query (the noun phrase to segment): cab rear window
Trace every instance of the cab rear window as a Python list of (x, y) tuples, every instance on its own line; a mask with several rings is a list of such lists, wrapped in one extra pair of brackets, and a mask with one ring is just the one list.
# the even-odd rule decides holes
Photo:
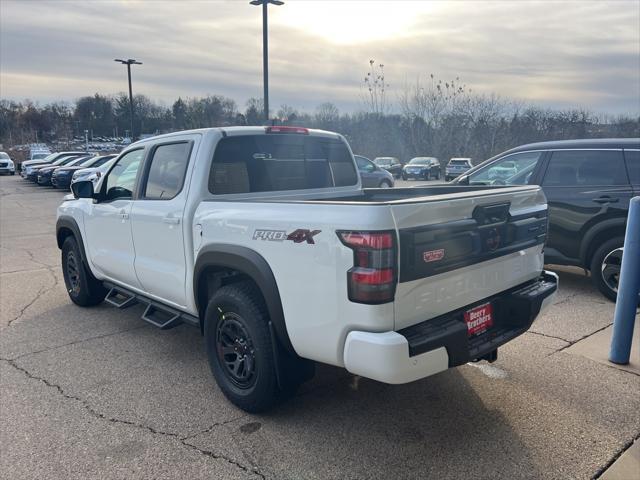
[(208, 182), (209, 191), (214, 194), (231, 194), (336, 187), (356, 185), (358, 180), (351, 154), (344, 142), (338, 139), (296, 134), (263, 134), (226, 137), (219, 141), (215, 151)]

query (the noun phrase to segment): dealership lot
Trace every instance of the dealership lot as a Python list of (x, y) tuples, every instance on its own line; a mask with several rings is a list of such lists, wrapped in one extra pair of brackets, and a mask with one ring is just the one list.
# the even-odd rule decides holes
[[(619, 369), (589, 356), (581, 346), (610, 329), (614, 306), (602, 297), (579, 270), (559, 270), (561, 289), (554, 306), (535, 322), (533, 329), (500, 350), (498, 362), (467, 365), (408, 385), (392, 386), (350, 376), (343, 370), (321, 366), (313, 382), (305, 385), (294, 399), (267, 415), (248, 415), (227, 403), (210, 375), (201, 336), (197, 330), (186, 326), (162, 332), (141, 321), (139, 307), (119, 311), (106, 305), (86, 310), (72, 305), (65, 292), (54, 235), (55, 211), (64, 194), (26, 182), (15, 176), (0, 178), (0, 293), (2, 309), (0, 319), (0, 469), (10, 478), (177, 478), (506, 478), (590, 478), (600, 474), (640, 433), (640, 377), (635, 368)], [(400, 181), (397, 186), (420, 184)]]

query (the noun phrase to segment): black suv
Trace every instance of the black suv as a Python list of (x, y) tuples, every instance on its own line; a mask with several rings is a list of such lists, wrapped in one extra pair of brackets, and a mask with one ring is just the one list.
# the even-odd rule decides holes
[(502, 153), (476, 166), (454, 181), (459, 184), (482, 185), (515, 185), (532, 184), (541, 185), (547, 198), (549, 207), (549, 233), (545, 251), (545, 263), (578, 266), (590, 271), (595, 285), (608, 298), (615, 301), (617, 289), (629, 201), (634, 196), (640, 195), (640, 139), (595, 139), (543, 142), (521, 146)]

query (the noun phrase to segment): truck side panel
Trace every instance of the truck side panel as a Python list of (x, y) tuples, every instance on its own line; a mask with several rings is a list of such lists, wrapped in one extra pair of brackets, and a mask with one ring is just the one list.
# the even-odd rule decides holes
[[(273, 271), (281, 298), (288, 335), (298, 355), (314, 360), (343, 367), (343, 347), (346, 336), (352, 329), (380, 332), (393, 330), (394, 304), (368, 305), (349, 302), (347, 298), (347, 272), (353, 265), (353, 252), (339, 242), (336, 230), (353, 230), (355, 222), (359, 230), (381, 230), (395, 228), (388, 206), (364, 206), (296, 204), (254, 202), (209, 202), (202, 202), (195, 215), (194, 224), (202, 227), (202, 244), (225, 243), (242, 246), (255, 251), (264, 258)], [(198, 256), (198, 244), (193, 256)]]

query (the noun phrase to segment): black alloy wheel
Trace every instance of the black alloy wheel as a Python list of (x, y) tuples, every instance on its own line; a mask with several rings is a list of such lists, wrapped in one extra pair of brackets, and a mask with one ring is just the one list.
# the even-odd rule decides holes
[(244, 389), (250, 388), (255, 382), (256, 378), (256, 358), (254, 345), (248, 330), (245, 328), (243, 319), (237, 314), (232, 312), (220, 313), (221, 319), (218, 324), (216, 335), (216, 342), (217, 352), (220, 364), (224, 366), (223, 370), (225, 374), (232, 383), (239, 388)]

